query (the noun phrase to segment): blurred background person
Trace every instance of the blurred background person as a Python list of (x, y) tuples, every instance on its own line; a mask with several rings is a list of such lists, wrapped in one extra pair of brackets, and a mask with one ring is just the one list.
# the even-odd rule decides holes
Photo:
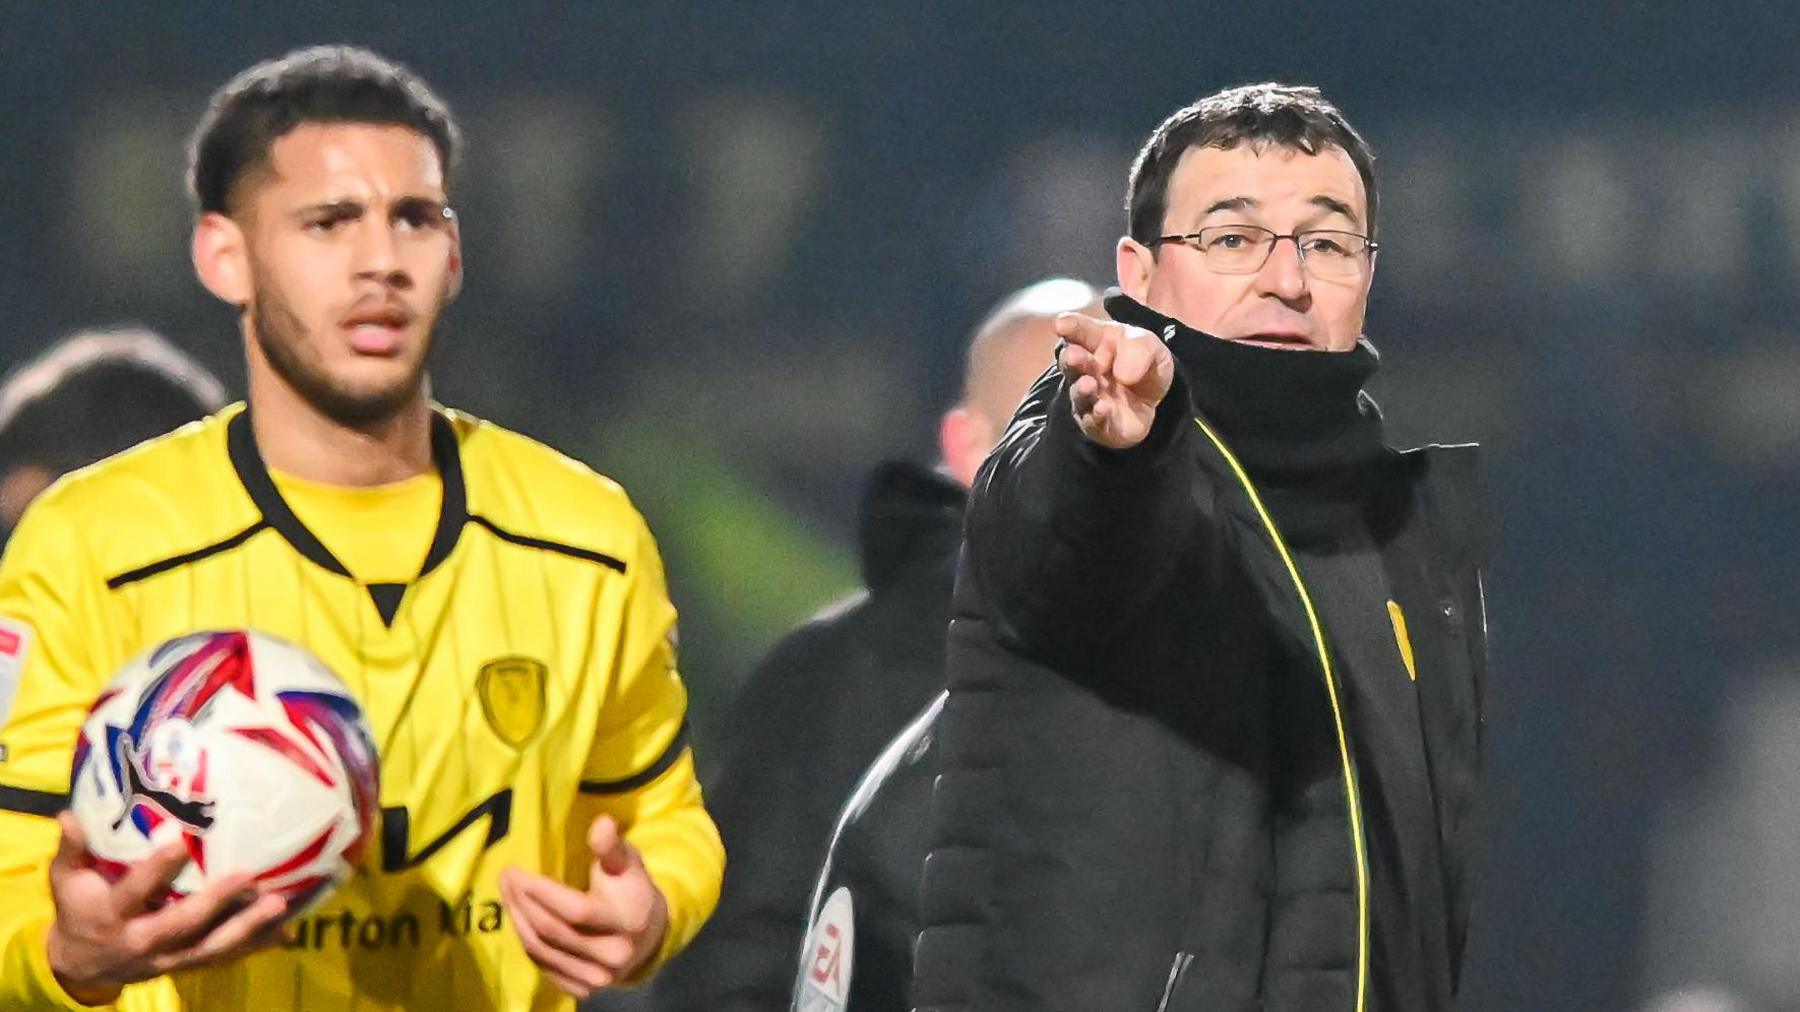
[(914, 948), (920, 927), (919, 874), (929, 849), (930, 806), (937, 765), (931, 749), (947, 694), (941, 690), (883, 749), (858, 780), (840, 810), (809, 901), (805, 933), (791, 981), (793, 1009), (806, 1012), (816, 1007), (853, 1009), (862, 1012), (909, 1007)]
[[(990, 311), (968, 339), (960, 400), (939, 420), (939, 467), (890, 460), (877, 466), (868, 482), (858, 522), (863, 590), (831, 606), (781, 640), (745, 680), (725, 729), (718, 777), (707, 795), (727, 847), (728, 871), (719, 909), (693, 945), (652, 986), (657, 1012), (745, 1012), (787, 1009), (814, 882), (844, 800), (871, 761), (942, 688), (945, 630), (966, 489), (1026, 390), (1051, 362), (1056, 313), (1074, 310), (1098, 311), (1098, 294), (1083, 281), (1052, 277), (1013, 293)], [(895, 858), (857, 903), (867, 950), (860, 979), (885, 982), (903, 995), (915, 915), (912, 897), (921, 850), (903, 846), (907, 832), (924, 829), (928, 812), (916, 811), (913, 823), (895, 825)]]
[(222, 408), (226, 399), (225, 388), (210, 372), (157, 333), (144, 328), (122, 327), (81, 331), (62, 340), (0, 381), (0, 538), (8, 536), (27, 505), (57, 477)]

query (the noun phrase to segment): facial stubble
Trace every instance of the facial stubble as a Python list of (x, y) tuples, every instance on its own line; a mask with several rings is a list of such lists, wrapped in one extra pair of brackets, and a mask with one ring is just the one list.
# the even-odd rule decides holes
[(338, 424), (352, 428), (370, 428), (390, 420), (416, 401), (423, 391), (430, 358), (435, 346), (436, 311), (423, 329), (424, 350), (414, 371), (388, 388), (366, 391), (348, 389), (325, 370), (313, 348), (313, 335), (276, 286), (268, 281), (260, 265), (252, 262), (252, 279), (255, 297), (250, 309), (253, 338), (272, 370), (312, 408)]

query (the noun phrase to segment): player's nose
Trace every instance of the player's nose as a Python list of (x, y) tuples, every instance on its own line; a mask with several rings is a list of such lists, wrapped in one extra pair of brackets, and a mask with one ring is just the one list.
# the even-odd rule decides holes
[(398, 243), (393, 229), (387, 225), (377, 224), (360, 229), (355, 246), (353, 263), (356, 279), (375, 280), (390, 285), (399, 285), (405, 276), (400, 264)]

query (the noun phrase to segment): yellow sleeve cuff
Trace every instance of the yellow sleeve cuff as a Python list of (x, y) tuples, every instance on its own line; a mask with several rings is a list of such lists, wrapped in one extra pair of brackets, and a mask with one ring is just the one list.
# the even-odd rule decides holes
[(646, 981), (663, 965), (686, 948), (710, 916), (718, 900), (725, 855), (714, 826), (704, 810), (697, 807), (670, 815), (656, 825), (637, 827), (634, 842), (642, 854), (646, 871), (664, 897), (669, 920), (656, 954), (632, 976), (631, 984)]
[(86, 1012), (96, 1007), (83, 1004), (68, 994), (58, 982), (48, 963), (46, 942), (51, 920), (43, 919), (23, 924), (11, 938), (5, 953), (6, 972), (0, 979), (0, 1006), (7, 1008), (66, 1010), (73, 1012)]

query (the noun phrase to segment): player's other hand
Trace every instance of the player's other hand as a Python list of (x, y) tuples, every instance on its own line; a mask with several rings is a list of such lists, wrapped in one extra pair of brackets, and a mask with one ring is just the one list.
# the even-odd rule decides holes
[(1067, 311), (1055, 318), (1054, 329), (1066, 342), (1057, 360), (1070, 394), (1070, 407), (1083, 433), (1094, 443), (1117, 450), (1137, 445), (1148, 435), (1158, 406), (1173, 385), (1174, 361), (1168, 346), (1152, 332), (1137, 327)]
[(587, 841), (593, 856), (587, 891), (580, 891), (550, 878), (509, 867), (501, 874), (499, 883), (503, 899), (527, 954), (558, 987), (578, 999), (631, 977), (657, 950), (669, 925), (666, 901), (649, 876), (638, 851), (624, 839), (612, 817), (603, 814), (592, 823)]
[(48, 871), (56, 915), (47, 937), (47, 958), (58, 981), (71, 996), (86, 1004), (105, 1004), (115, 1000), (124, 986), (180, 970), (232, 960), (280, 941), (288, 904), (280, 895), (260, 893), (249, 875), (228, 876), (180, 900), (155, 908), (189, 858), (182, 843), (168, 844), (137, 864), (116, 881), (109, 881), (94, 865), (77, 820), (67, 811), (57, 817), (62, 829), (61, 843)]

